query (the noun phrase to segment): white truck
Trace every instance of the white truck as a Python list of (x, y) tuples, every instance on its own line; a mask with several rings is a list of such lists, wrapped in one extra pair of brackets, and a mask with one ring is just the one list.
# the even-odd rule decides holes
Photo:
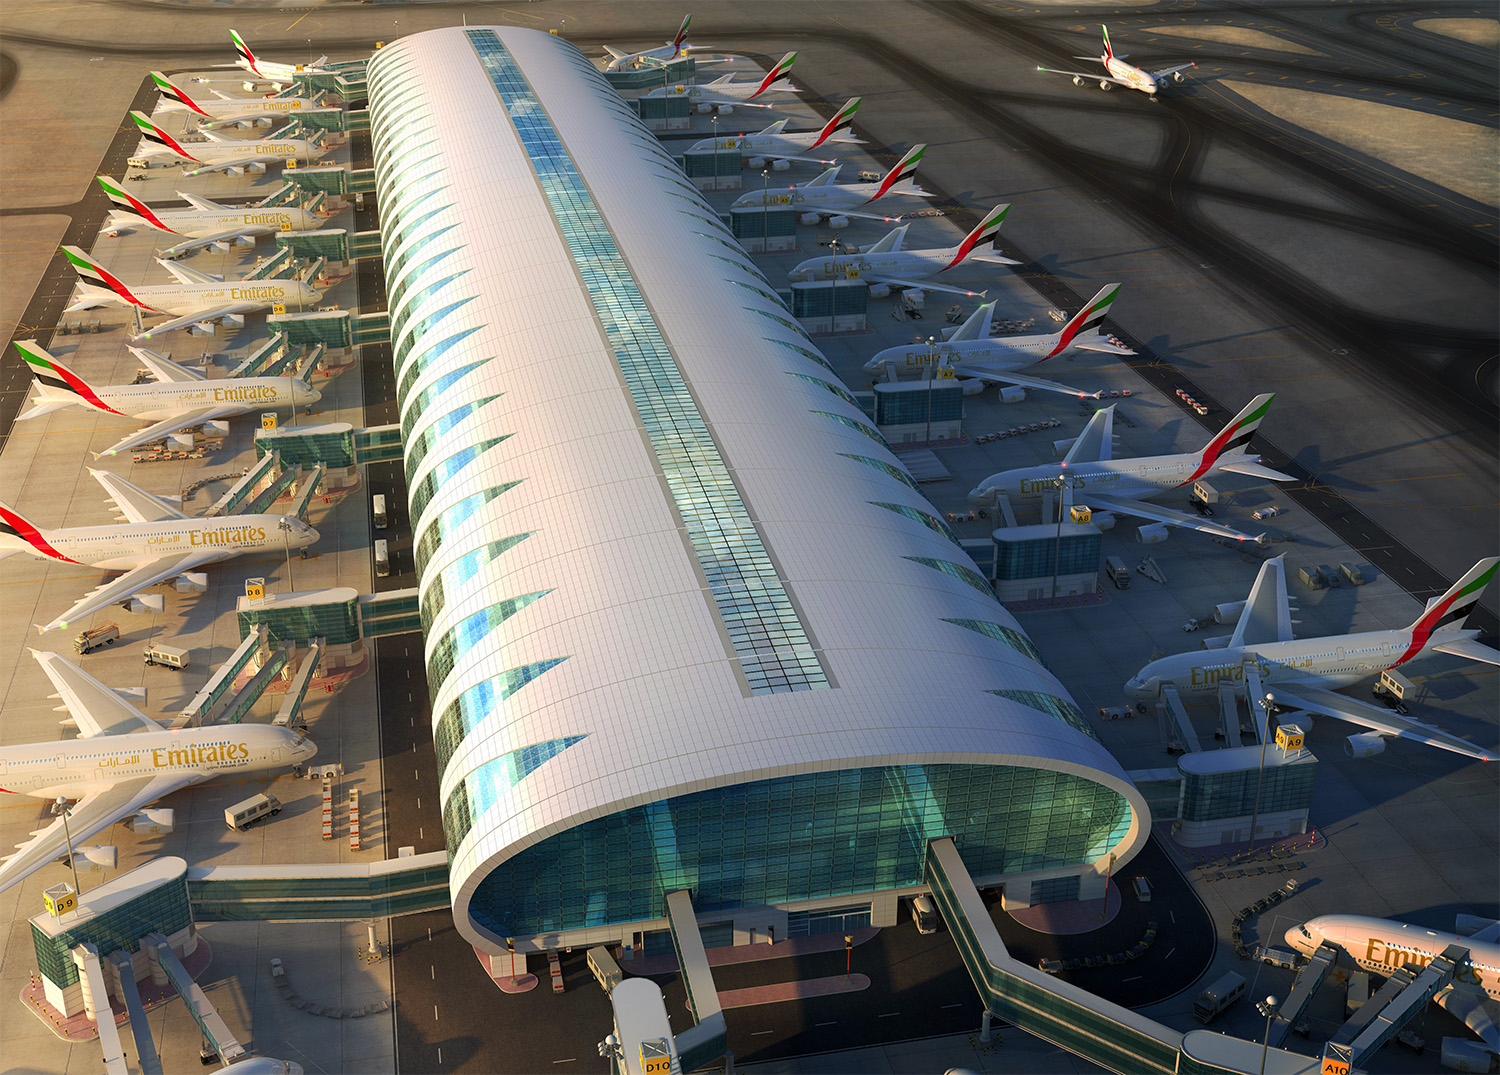
[(224, 815), (227, 825), (239, 832), (259, 820), (269, 816), (274, 816), (280, 813), (282, 804), (272, 794), (257, 794), (225, 809)]
[(105, 622), (83, 631), (76, 636), (74, 640), (75, 651), (79, 654), (85, 654), (102, 645), (112, 645), (120, 636), (118, 625), (112, 622)]
[(145, 650), (143, 656), (144, 663), (149, 666), (158, 665), (180, 670), (187, 668), (190, 663), (189, 650), (160, 643), (154, 643)]
[(1224, 975), (1198, 994), (1193, 1003), (1193, 1016), (1198, 1022), (1206, 1024), (1244, 995), (1247, 980), (1241, 975), (1232, 972)]

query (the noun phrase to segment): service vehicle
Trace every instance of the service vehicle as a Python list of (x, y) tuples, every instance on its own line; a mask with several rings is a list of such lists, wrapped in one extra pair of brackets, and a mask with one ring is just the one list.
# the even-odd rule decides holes
[(85, 654), (100, 646), (113, 644), (120, 636), (118, 625), (112, 622), (106, 622), (85, 630), (77, 635), (74, 640), (75, 651), (79, 654)]
[(224, 814), (227, 825), (231, 828), (240, 831), (266, 817), (275, 816), (281, 812), (282, 804), (275, 796), (268, 794), (256, 794), (225, 809)]
[(911, 916), (920, 934), (931, 934), (936, 932), (938, 927), (938, 915), (930, 896), (925, 894), (920, 894), (913, 898), (911, 905)]
[(390, 562), (388, 541), (384, 539), (377, 539), (374, 544), (374, 559), (375, 573), (377, 577), (386, 577), (390, 575)]
[(1246, 986), (1246, 978), (1233, 972), (1224, 975), (1198, 994), (1193, 1003), (1193, 1016), (1198, 1022), (1206, 1024), (1210, 1022), (1219, 1014), (1243, 996)]
[(189, 650), (160, 643), (153, 643), (144, 651), (143, 658), (146, 665), (156, 665), (168, 667), (178, 670), (184, 669), (190, 665)]
[(1151, 885), (1148, 878), (1142, 875), (1138, 875), (1132, 878), (1132, 889), (1136, 898), (1140, 902), (1150, 902), (1152, 894)]
[(1108, 556), (1105, 561), (1106, 575), (1117, 589), (1125, 589), (1130, 587), (1131, 581), (1131, 571), (1121, 558), (1114, 556)]
[(1258, 521), (1263, 521), (1277, 516), (1283, 513), (1286, 509), (1277, 505), (1273, 505), (1259, 509), (1252, 513), (1252, 517)]
[(375, 494), (372, 498), (372, 509), (374, 528), (379, 529), (385, 529), (388, 525), (387, 503), (385, 494)]
[(590, 949), (587, 953), (586, 960), (589, 969), (605, 992), (609, 993), (624, 978), (620, 968), (607, 947), (599, 946)]

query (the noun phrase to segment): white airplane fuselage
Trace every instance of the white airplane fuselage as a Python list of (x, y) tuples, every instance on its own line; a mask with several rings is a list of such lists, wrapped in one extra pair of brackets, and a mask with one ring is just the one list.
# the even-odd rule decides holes
[(1476, 941), (1472, 938), (1387, 919), (1350, 915), (1323, 915), (1287, 930), (1284, 939), (1297, 951), (1310, 955), (1323, 941), (1337, 948), (1361, 968), (1387, 977), (1408, 963), (1425, 968), (1450, 945), (1459, 945), (1469, 950), (1469, 958), (1459, 966), (1452, 980), (1453, 988), (1481, 995), (1491, 1000), (1500, 1000), (1500, 943)]
[[(700, 85), (694, 84), (683, 84), (650, 91), (642, 96), (648, 98), (685, 97), (693, 104), (738, 104), (749, 100), (761, 88), (761, 82), (754, 80)], [(790, 87), (774, 86), (763, 90), (765, 94), (787, 91)]]
[(1132, 88), (1153, 96), (1160, 90), (1160, 83), (1145, 71), (1119, 59), (1111, 57), (1104, 60), (1105, 69), (1109, 75), (1126, 83)]
[[(766, 190), (744, 194), (732, 204), (732, 208), (756, 207), (789, 208), (802, 212), (814, 211), (836, 215), (840, 211), (854, 210), (871, 204), (880, 187), (879, 182), (805, 187), (794, 186), (781, 190)], [(916, 191), (898, 188), (887, 192), (886, 198), (897, 194), (915, 195)]]
[(1216, 473), (1221, 464), (1259, 460), (1258, 456), (1238, 453), (1224, 456), (1205, 468), (1200, 453), (1036, 466), (1001, 472), (984, 479), (970, 496), (974, 497), (982, 491), (1004, 493), (1014, 501), (1038, 500), (1047, 492), (1056, 489), (1059, 477), (1067, 478), (1067, 487), (1072, 489), (1075, 503), (1086, 504), (1090, 492), (1117, 497), (1144, 499), (1187, 485)]
[[(304, 406), (318, 401), (322, 394), (298, 378), (262, 378), (232, 378), (209, 381), (178, 381), (101, 387), (94, 392), (103, 407), (93, 408), (137, 419), (156, 421), (205, 407), (233, 407), (232, 414), (243, 414), (251, 411)], [(80, 397), (74, 397), (76, 404), (90, 406)]]
[[(210, 120), (243, 115), (256, 116), (275, 116), (315, 107), (315, 103), (311, 99), (291, 98), (246, 97), (227, 100), (220, 98), (195, 101), (198, 108), (207, 113)], [(176, 103), (162, 103), (155, 110), (161, 113), (185, 113), (202, 117), (200, 112), (184, 104)]]
[(75, 799), (115, 782), (167, 775), (189, 774), (205, 780), (222, 774), (260, 771), (300, 763), (316, 754), (316, 746), (302, 735), (283, 726), (244, 724), (135, 733), (0, 747), (1, 791), (44, 799)]
[(1157, 698), (1162, 684), (1170, 681), (1182, 694), (1216, 694), (1221, 684), (1244, 686), (1244, 664), (1253, 663), (1264, 686), (1304, 684), (1334, 689), (1356, 684), (1395, 665), (1431, 654), (1437, 645), (1462, 639), (1478, 638), (1479, 630), (1442, 628), (1432, 632), (1420, 650), (1407, 655), (1414, 641), (1411, 629), (1389, 630), (1266, 643), (1253, 646), (1197, 651), (1163, 657), (1146, 665), (1125, 684), (1126, 696), (1142, 700)]
[(947, 268), (954, 255), (950, 250), (916, 250), (887, 253), (826, 255), (801, 262), (788, 273), (788, 279), (794, 282), (816, 280), (845, 279), (857, 279), (869, 273), (887, 274), (900, 277), (923, 278), (935, 275)]
[[(820, 130), (787, 134), (748, 134), (740, 136), (707, 139), (693, 145), (690, 150), (707, 150), (726, 151), (738, 149), (743, 156), (775, 158), (779, 155), (801, 155), (810, 150), (820, 135)], [(822, 143), (819, 148), (830, 148), (841, 144), (846, 148), (856, 144), (846, 138), (835, 136)]]
[[(319, 222), (315, 216), (302, 208), (282, 207), (278, 208), (256, 208), (211, 210), (171, 210), (153, 211), (165, 231), (192, 238), (199, 238), (237, 229), (253, 230), (260, 234), (268, 234), (285, 230), (303, 231), (317, 229)], [(155, 228), (151, 221), (132, 213), (126, 213), (114, 210), (107, 228), (126, 228), (144, 225)]]
[[(200, 552), (219, 552), (223, 559), (259, 551), (277, 554), (309, 546), (318, 540), (318, 531), (302, 520), (274, 514), (258, 514), (201, 519), (179, 519), (160, 522), (116, 524), (41, 531), (42, 537), (57, 555), (51, 556), (30, 545), (17, 549), (41, 558), (78, 563), (104, 570), (130, 570), (164, 556)], [(280, 528), (284, 519), (290, 530)]]
[(898, 369), (920, 369), (950, 361), (955, 365), (981, 365), (995, 371), (1019, 370), (1040, 362), (1056, 353), (1059, 337), (1054, 334), (968, 340), (938, 344), (931, 347), (916, 343), (897, 346), (880, 351), (865, 363), (863, 368), (866, 373), (876, 373), (888, 363), (895, 363)]
[[(317, 304), (322, 294), (307, 283), (296, 280), (272, 279), (183, 284), (136, 285), (128, 288), (144, 310), (183, 316), (241, 301), (256, 302), (262, 310), (277, 305), (304, 307)], [(94, 306), (108, 303), (131, 305), (127, 300), (111, 291), (106, 298), (102, 288), (96, 288), (89, 296)], [(82, 304), (75, 304), (70, 310), (85, 308)]]
[(280, 158), (281, 163), (315, 162), (327, 153), (328, 149), (315, 146), (302, 139), (273, 141), (254, 141), (195, 142), (184, 146), (189, 156), (184, 156), (163, 147), (152, 145), (142, 152), (141, 156), (166, 156), (203, 165), (221, 165), (250, 157), (270, 156)]

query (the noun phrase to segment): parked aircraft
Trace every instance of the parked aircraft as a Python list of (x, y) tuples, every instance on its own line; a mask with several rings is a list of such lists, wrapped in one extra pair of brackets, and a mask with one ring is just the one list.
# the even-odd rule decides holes
[(614, 71), (629, 67), (660, 66), (676, 59), (687, 51), (686, 39), (692, 16), (690, 12), (684, 18), (674, 39), (663, 46), (634, 53), (629, 53), (607, 46), (602, 46), (611, 58), (605, 69), (607, 71)]
[(1365, 758), (1380, 754), (1389, 738), (1404, 738), (1487, 761), (1500, 760), (1500, 755), (1414, 719), (1333, 692), (1335, 688), (1345, 687), (1416, 660), (1442, 653), (1500, 666), (1500, 653), (1476, 641), (1480, 631), (1461, 626), (1495, 575), (1500, 558), (1482, 559), (1406, 628), (1295, 640), (1283, 558), (1264, 562), (1234, 629), (1223, 647), (1175, 655), (1150, 662), (1125, 684), (1126, 695), (1141, 700), (1157, 698), (1163, 685), (1170, 683), (1183, 695), (1216, 694), (1223, 683), (1245, 687), (1247, 666), (1252, 667), (1275, 707), (1325, 715), (1371, 729), (1347, 738), (1344, 748), (1350, 757)]
[(243, 280), (229, 281), (157, 258), (159, 263), (177, 278), (177, 284), (127, 286), (95, 260), (77, 248), (65, 245), (61, 249), (80, 277), (83, 296), (66, 309), (69, 313), (111, 304), (131, 306), (140, 312), (179, 315), (132, 337), (136, 340), (147, 339), (186, 325), (198, 335), (213, 334), (208, 322), (227, 321), (236, 328), (244, 326), (244, 314), (284, 306), (314, 306), (322, 293), (304, 281), (289, 279)]
[(780, 91), (799, 92), (789, 82), (789, 72), (799, 53), (788, 52), (759, 83), (753, 80), (735, 81), (732, 72), (706, 84), (682, 84), (654, 89), (641, 96), (653, 99), (684, 97), (704, 111), (716, 107), (727, 113), (734, 107), (774, 107), (756, 100), (763, 94)]
[(967, 260), (1008, 265), (1020, 264), (1014, 260), (983, 251), (992, 250), (1010, 206), (1003, 204), (992, 209), (958, 246), (947, 249), (902, 250), (902, 244), (910, 225), (901, 225), (861, 254), (833, 254), (802, 261), (787, 274), (792, 282), (808, 280), (859, 279), (871, 284), (953, 293), (968, 296), (985, 293), (931, 282), (932, 278)]
[(316, 107), (316, 102), (306, 98), (260, 97), (233, 97), (213, 90), (216, 99), (197, 101), (159, 71), (152, 71), (151, 77), (164, 97), (173, 103), (163, 105), (157, 110), (176, 113), (188, 113), (198, 117), (198, 130), (207, 130), (230, 126), (248, 127), (255, 126), (270, 126), (294, 111)]
[(779, 120), (757, 133), (708, 139), (694, 143), (689, 150), (739, 150), (741, 155), (750, 159), (752, 168), (763, 167), (766, 161), (798, 161), (820, 163), (833, 163), (826, 159), (805, 155), (820, 147), (830, 149), (835, 145), (861, 144), (863, 140), (850, 135), (853, 117), (863, 99), (858, 97), (846, 103), (833, 118), (818, 131), (784, 132), (788, 119)]
[(211, 140), (205, 143), (192, 143), (187, 148), (137, 110), (131, 114), (145, 141), (156, 148), (138, 152), (135, 157), (150, 160), (170, 159), (174, 162), (195, 162), (200, 166), (182, 173), (190, 177), (214, 171), (225, 171), (230, 175), (263, 174), (269, 165), (301, 162), (312, 163), (324, 156), (329, 150), (302, 139), (266, 141), (230, 139), (212, 132), (203, 132)]
[(208, 381), (202, 372), (184, 367), (148, 350), (133, 347), (129, 350), (152, 371), (157, 381), (144, 384), (93, 386), (31, 340), (14, 343), (31, 369), (39, 393), (32, 407), (15, 420), (33, 419), (76, 404), (105, 414), (144, 420), (152, 423), (94, 456), (112, 455), (168, 436), (190, 426), (208, 424), (227, 434), (226, 418), (260, 410), (307, 406), (321, 399), (321, 393), (295, 377), (230, 378)]
[(1186, 527), (1242, 541), (1261, 541), (1238, 530), (1142, 501), (1224, 471), (1275, 481), (1291, 481), (1296, 479), (1259, 464), (1259, 456), (1247, 451), (1254, 432), (1267, 413), (1275, 394), (1259, 394), (1199, 452), (1116, 460), (1112, 456), (1114, 406), (1096, 412), (1061, 464), (1018, 468), (986, 477), (968, 496), (972, 504), (992, 504), (997, 494), (1005, 494), (1013, 501), (1037, 500), (1064, 482), (1064, 497), (1100, 510), (1151, 520), (1153, 524), (1139, 528), (1138, 539), (1147, 544), (1165, 540), (1168, 526)]
[(114, 235), (125, 229), (149, 228), (188, 239), (161, 251), (161, 256), (170, 260), (210, 246), (219, 251), (227, 250), (231, 245), (253, 247), (257, 237), (283, 231), (314, 230), (319, 224), (318, 218), (306, 209), (290, 206), (267, 207), (261, 206), (237, 207), (224, 206), (196, 195), (177, 192), (192, 208), (154, 210), (124, 190), (118, 181), (99, 175), (97, 181), (114, 206), (104, 227), (105, 234)]
[[(80, 738), (0, 747), (1, 792), (46, 800), (77, 799), (65, 816), (37, 831), (0, 865), (0, 891), (4, 891), (55, 860), (80, 853), (82, 842), (177, 790), (223, 775), (243, 775), (304, 763), (316, 754), (316, 745), (303, 734), (286, 727), (248, 723), (167, 730), (124, 700), (119, 694), (58, 654), (32, 651), (78, 727)], [(150, 810), (145, 819), (170, 831), (172, 810)]]
[(1108, 284), (1055, 334), (991, 337), (990, 332), (995, 306), (993, 302), (981, 306), (947, 340), (933, 341), (930, 345), (912, 344), (881, 350), (863, 365), (865, 373), (876, 374), (891, 363), (902, 369), (935, 365), (952, 368), (957, 375), (1075, 396), (1099, 398), (1101, 392), (1087, 393), (1059, 383), (1014, 372), (1044, 362), (1073, 348), (1118, 355), (1131, 355), (1136, 352), (1115, 343), (1097, 331), (1119, 291), (1120, 284)]
[(1125, 62), (1125, 57), (1113, 55), (1106, 26), (1101, 26), (1104, 53), (1099, 56), (1082, 56), (1074, 58), (1097, 61), (1104, 66), (1106, 73), (1101, 75), (1059, 70), (1038, 66), (1037, 71), (1070, 75), (1075, 85), (1082, 86), (1087, 81), (1097, 81), (1100, 88), (1107, 91), (1118, 85), (1145, 93), (1154, 101), (1167, 79), (1181, 83), (1184, 71), (1197, 66), (1191, 62), (1148, 73), (1140, 68)]
[(96, 588), (52, 622), (38, 628), (43, 632), (71, 624), (111, 604), (126, 601), (147, 588), (168, 579), (186, 577), (191, 585), (204, 586), (203, 576), (193, 577), (203, 565), (254, 553), (277, 555), (317, 542), (318, 532), (302, 519), (273, 514), (236, 515), (212, 518), (194, 518), (122, 478), (102, 470), (90, 470), (126, 523), (43, 531), (7, 505), (0, 504), (0, 559), (18, 552), (61, 563), (84, 565), (107, 571), (124, 571), (119, 577)]
[(733, 208), (763, 206), (768, 209), (785, 207), (813, 216), (856, 217), (890, 222), (900, 217), (865, 211), (861, 207), (871, 205), (890, 195), (903, 195), (927, 198), (934, 196), (914, 185), (914, 176), (927, 146), (919, 145), (909, 150), (882, 180), (875, 182), (840, 184), (834, 182), (842, 166), (835, 165), (808, 182), (782, 190), (746, 193), (733, 203)]
[(308, 64), (292, 64), (272, 62), (257, 58), (246, 42), (235, 30), (231, 29), (230, 33), (238, 58), (233, 64), (214, 65), (218, 67), (235, 67), (243, 69), (262, 81), (271, 82), (278, 90), (289, 83), (294, 74), (320, 71), (329, 58), (325, 55)]
[(1386, 977), (1406, 965), (1425, 968), (1452, 944), (1468, 949), (1468, 958), (1458, 965), (1451, 982), (1434, 996), (1432, 1001), (1466, 1024), (1492, 1052), (1500, 1052), (1500, 946), (1500, 923), (1491, 922), (1469, 937), (1387, 919), (1352, 915), (1322, 915), (1285, 931), (1285, 940), (1296, 951), (1309, 955), (1325, 942), (1361, 968)]

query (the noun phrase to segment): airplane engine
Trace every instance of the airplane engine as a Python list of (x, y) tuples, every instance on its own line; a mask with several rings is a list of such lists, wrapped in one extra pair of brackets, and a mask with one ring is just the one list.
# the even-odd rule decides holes
[(224, 437), (228, 435), (229, 431), (229, 426), (227, 422), (216, 420), (204, 423), (204, 427), (205, 431), (219, 437)]
[(203, 337), (207, 337), (215, 335), (215, 326), (210, 322), (199, 322), (188, 327), (187, 332), (192, 336)]
[(1100, 512), (1096, 511), (1091, 514), (1090, 522), (1098, 529), (1102, 531), (1113, 529), (1117, 521), (1117, 516), (1108, 512)]
[(836, 230), (843, 229), (848, 227), (851, 219), (846, 216), (834, 216), (829, 219), (829, 228)]
[(1175, 83), (1179, 83), (1183, 82), (1184, 78), (1184, 74), (1181, 72), (1175, 72), (1172, 77)]
[(129, 612), (140, 615), (149, 614), (158, 614), (164, 611), (164, 596), (159, 594), (136, 594), (121, 605)]
[(222, 320), (223, 324), (236, 331), (242, 329), (245, 324), (245, 317), (241, 314), (231, 314), (223, 316)]
[(173, 447), (182, 450), (191, 450), (194, 446), (194, 436), (190, 433), (177, 432), (169, 435), (168, 440)]
[(1154, 544), (1166, 541), (1168, 536), (1168, 526), (1162, 522), (1140, 526), (1137, 531), (1136, 540), (1142, 544)]
[(207, 588), (207, 574), (202, 572), (185, 572), (174, 579), (174, 587), (178, 593), (189, 594), (196, 594), (205, 592)]
[(239, 177), (245, 175), (245, 167), (236, 165), (225, 168), (225, 174), (234, 177)]
[(768, 162), (767, 158), (763, 157), (752, 157), (748, 159), (748, 165), (751, 170), (759, 170), (763, 169), (767, 166)]
[(1073, 84), (1080, 87), (1084, 85), (1084, 79), (1079, 76), (1074, 76), (1072, 79)]
[(242, 87), (246, 92), (253, 93), (256, 91), (257, 84), (251, 81), (242, 82)]
[(785, 159), (776, 159), (771, 162), (771, 169), (778, 172), (787, 171), (789, 170), (791, 162)]
[(966, 379), (960, 378), (956, 382), (960, 387), (964, 396), (973, 396), (980, 395), (988, 385), (988, 382), (981, 379), (975, 378)]
[(1345, 752), (1348, 757), (1356, 759), (1363, 759), (1377, 756), (1384, 751), (1386, 744), (1385, 738), (1379, 734), (1374, 732), (1352, 735), (1347, 738), (1344, 745)]
[(734, 111), (734, 106), (730, 105), (719, 105), (719, 113), (722, 115), (731, 115)]
[(149, 808), (134, 815), (126, 824), (139, 835), (157, 835), (171, 833), (175, 825), (175, 811), (170, 808)]
[(262, 175), (266, 173), (267, 169), (267, 165), (262, 162), (254, 162), (246, 166), (247, 171), (252, 175)]
[(885, 284), (875, 284), (869, 286), (869, 298), (876, 299), (884, 298), (890, 296), (890, 287)]
[(708, 114), (712, 112), (713, 108), (712, 104), (699, 104), (697, 108), (698, 114)]
[(253, 123), (253, 126), (262, 127), (268, 127), (273, 126), (274, 118), (270, 116), (265, 116), (256, 119)]
[(1107, 92), (1113, 89), (1113, 84), (1106, 80), (1100, 80), (1099, 85), (1102, 90)]
[(92, 845), (76, 847), (73, 856), (73, 865), (78, 868), (100, 870), (105, 869), (112, 870), (117, 868), (118, 860), (118, 851), (114, 845)]
[(1002, 386), (999, 391), (999, 401), (1003, 403), (1017, 403), (1026, 400), (1026, 390), (1018, 386)]
[(255, 246), (257, 238), (253, 235), (242, 235), (234, 238), (232, 242), (234, 246), (244, 248), (251, 248)]
[(820, 214), (813, 212), (800, 214), (799, 221), (802, 225), (807, 226), (815, 225), (819, 222)]

